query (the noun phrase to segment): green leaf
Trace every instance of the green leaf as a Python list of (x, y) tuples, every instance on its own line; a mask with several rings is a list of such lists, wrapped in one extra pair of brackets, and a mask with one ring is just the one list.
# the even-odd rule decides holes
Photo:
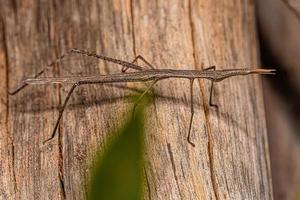
[(97, 156), (96, 161), (92, 175), (91, 182), (89, 186), (89, 190), (88, 199), (93, 200), (135, 200), (139, 200), (143, 198), (143, 174), (144, 162), (143, 158), (144, 150), (144, 119), (143, 114), (146, 104), (144, 103), (139, 105), (135, 112), (134, 117), (131, 114), (124, 126), (114, 133), (115, 138), (111, 140), (106, 151), (100, 150)]

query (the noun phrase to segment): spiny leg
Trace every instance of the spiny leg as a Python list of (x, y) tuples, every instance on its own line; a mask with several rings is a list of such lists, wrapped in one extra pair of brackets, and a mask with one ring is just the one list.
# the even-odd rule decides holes
[(152, 85), (149, 85), (145, 91), (141, 94), (134, 104), (133, 109), (133, 115), (134, 117), (135, 110), (138, 104), (147, 93), (148, 92), (149, 92), (157, 81), (159, 81), (159, 79), (154, 80), (151, 84)]
[(63, 105), (59, 112), (59, 116), (56, 122), (56, 124), (52, 133), (51, 137), (46, 140), (43, 142), (44, 144), (49, 141), (53, 139), (55, 137), (56, 131), (59, 125), (61, 117), (62, 117), (63, 113), (68, 101), (69, 101), (71, 95), (76, 87), (80, 85), (81, 84), (77, 83), (76, 84), (75, 83), (69, 91), (67, 95), (65, 100), (64, 101)]
[[(130, 63), (134, 63), (137, 62), (138, 59), (142, 60), (147, 66), (149, 66), (150, 69), (154, 69), (154, 67), (144, 58), (140, 55), (139, 55)], [(123, 65), (122, 70), (123, 73), (127, 71), (129, 68), (125, 66), (124, 67)]]
[[(210, 106), (218, 108), (218, 105), (212, 103), (212, 99), (213, 91), (214, 81), (211, 81), (210, 93), (209, 100), (209, 104)], [(214, 70), (217, 68), (214, 66), (209, 67), (202, 70), (204, 71), (209, 70)]]
[(191, 132), (192, 123), (194, 114), (193, 98), (193, 85), (194, 79), (190, 79), (190, 92), (191, 108), (191, 113), (189, 125), (187, 140), (189, 144), (191, 144), (194, 148), (195, 146), (195, 144), (190, 140)]

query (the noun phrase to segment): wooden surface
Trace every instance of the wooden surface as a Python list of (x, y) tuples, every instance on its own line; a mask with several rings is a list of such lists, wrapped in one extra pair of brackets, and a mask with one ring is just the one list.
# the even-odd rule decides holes
[[(12, 1), (0, 0), (1, 6), (0, 87), (1, 99), (0, 148), (1, 164), (0, 195), (2, 199), (84, 199), (86, 195), (86, 184), (91, 158), (97, 145), (105, 146), (109, 131), (121, 124), (119, 119), (126, 114), (130, 105), (126, 97), (135, 89), (122, 89), (123, 86), (143, 88), (144, 84), (119, 84), (115, 86), (82, 86), (76, 90), (64, 115), (60, 128), (60, 134), (51, 142), (43, 146), (42, 141), (48, 138), (58, 115), (58, 109), (69, 87), (47, 86), (31, 86), (12, 98), (6, 95), (7, 88), (13, 88), (25, 77), (35, 73), (61, 53), (72, 47), (95, 50), (99, 53), (131, 61), (135, 55), (141, 54), (157, 68), (192, 69), (200, 69), (213, 65), (220, 69), (258, 66), (254, 13), (253, 1), (208, 1), (202, 0), (178, 1), (88, 1), (89, 3), (81, 1)], [(217, 84), (213, 101), (219, 105), (219, 110), (208, 106), (209, 82), (200, 80), (194, 84), (195, 100), (195, 116), (192, 128), (192, 139), (196, 145), (195, 149), (187, 143), (186, 138), (190, 114), (188, 80), (163, 80), (155, 86), (156, 98), (149, 110), (146, 141), (147, 146), (146, 188), (146, 199), (272, 199), (272, 193), (265, 119), (260, 77), (250, 76), (241, 78), (234, 78)], [(58, 76), (80, 74), (117, 73), (121, 68), (101, 62), (96, 65), (89, 64), (97, 61), (79, 57), (68, 59), (48, 73)]]

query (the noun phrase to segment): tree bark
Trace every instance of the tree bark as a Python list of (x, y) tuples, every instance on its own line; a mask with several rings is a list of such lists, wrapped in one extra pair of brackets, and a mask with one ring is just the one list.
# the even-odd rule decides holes
[[(65, 112), (59, 128), (59, 134), (50, 142), (43, 146), (42, 142), (49, 138), (60, 108), (69, 88), (56, 86), (30, 86), (11, 98), (6, 95), (7, 88), (14, 88), (22, 79), (35, 73), (61, 53), (73, 47), (94, 50), (102, 54), (130, 61), (137, 55), (142, 55), (156, 68), (191, 69), (201, 69), (214, 65), (219, 69), (250, 67), (258, 67), (256, 34), (255, 30), (254, 7), (252, 1), (207, 1), (203, 0), (149, 1), (28, 1), (9, 1), (1, 0), (1, 47), (0, 51), (1, 135), (0, 141), (1, 171), (1, 185), (0, 196), (7, 199), (84, 199), (86, 195), (86, 185), (93, 155), (97, 146), (105, 147), (105, 142), (111, 130), (120, 126), (131, 104), (124, 98), (133, 93), (127, 87), (134, 89), (136, 85), (144, 88), (143, 84), (122, 84), (90, 86), (81, 86), (75, 91)], [(230, 79), (216, 84), (213, 102), (219, 105), (218, 109), (208, 106), (208, 99), (210, 82), (201, 80), (194, 83), (195, 114), (192, 129), (192, 139), (196, 146), (192, 147), (186, 140), (190, 116), (189, 81), (176, 79), (159, 81), (154, 90), (156, 94), (155, 101), (148, 111), (146, 137), (145, 142), (147, 146), (145, 178), (147, 184), (145, 199), (272, 199), (272, 191), (267, 137), (260, 77), (250, 76)], [(95, 61), (78, 56), (68, 59), (48, 73), (57, 76), (71, 75), (80, 73), (87, 74), (120, 73), (120, 69), (104, 62), (94, 65)]]

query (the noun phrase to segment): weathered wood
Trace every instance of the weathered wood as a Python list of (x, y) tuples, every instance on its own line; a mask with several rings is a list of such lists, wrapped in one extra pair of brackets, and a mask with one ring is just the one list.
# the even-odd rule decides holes
[[(81, 86), (72, 96), (71, 101), (64, 114), (58, 136), (51, 142), (43, 146), (42, 142), (49, 137), (57, 116), (59, 107), (67, 92), (68, 87), (46, 86), (33, 86), (12, 97), (6, 96), (6, 87), (13, 88), (21, 79), (34, 73), (56, 56), (72, 47), (95, 50), (103, 54), (128, 60), (133, 59), (135, 55), (141, 54), (157, 68), (199, 69), (212, 65), (223, 68), (257, 67), (257, 52), (252, 2), (228, 1), (223, 2), (199, 0), (183, 1), (93, 1), (35, 2), (27, 0), (9, 2), (1, 0), (1, 13), (3, 22), (1, 56), (6, 58), (6, 62), (1, 61), (1, 80), (1, 93), (4, 99), (0, 105), (1, 115), (5, 122), (1, 124), (1, 161), (1, 181), (5, 185), (0, 195), (12, 199), (84, 199), (86, 194), (86, 184), (91, 158), (97, 145), (104, 147), (109, 131), (121, 124), (120, 119), (128, 112), (129, 104), (125, 97), (132, 92), (119, 87), (105, 86)], [(260, 82), (258, 77), (252, 76), (245, 78), (235, 78), (217, 84), (214, 101), (220, 106), (218, 110), (208, 106), (209, 83), (205, 81), (197, 81), (194, 86), (195, 90), (195, 115), (192, 130), (192, 139), (196, 145), (195, 149), (186, 142), (186, 137), (190, 115), (189, 82), (180, 80), (165, 80), (158, 83), (155, 88), (157, 95), (154, 103), (149, 109), (147, 134), (146, 138), (147, 150), (147, 165), (146, 169), (147, 199), (272, 199), (272, 192), (264, 111)], [(101, 62), (96, 67), (89, 64), (90, 60), (80, 57), (68, 59), (53, 70), (54, 75), (61, 76), (71, 73), (94, 74), (119, 72), (120, 68)]]

